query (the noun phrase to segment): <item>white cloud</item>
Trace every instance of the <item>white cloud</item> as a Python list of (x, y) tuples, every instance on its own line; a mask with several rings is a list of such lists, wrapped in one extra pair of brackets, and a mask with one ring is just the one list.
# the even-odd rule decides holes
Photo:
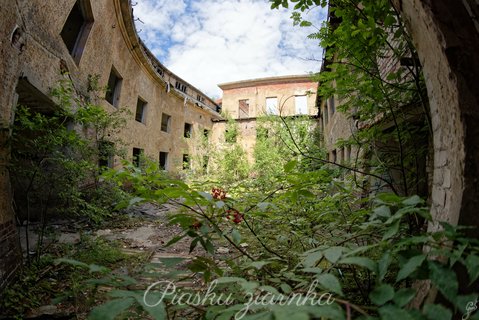
[[(168, 68), (182, 78), (212, 96), (221, 96), (221, 90), (217, 87), (217, 83), (263, 77), (306, 73), (319, 70), (322, 50), (316, 41), (307, 39), (308, 34), (314, 32), (313, 28), (292, 27), (291, 10), (271, 10), (268, 0), (189, 0), (185, 1), (157, 0), (139, 0), (134, 12), (145, 24), (137, 24), (137, 29), (142, 29), (140, 36), (149, 47)], [(310, 18), (317, 26), (325, 16), (325, 10), (316, 9), (311, 12), (316, 16)], [(308, 61), (311, 57), (318, 61)]]

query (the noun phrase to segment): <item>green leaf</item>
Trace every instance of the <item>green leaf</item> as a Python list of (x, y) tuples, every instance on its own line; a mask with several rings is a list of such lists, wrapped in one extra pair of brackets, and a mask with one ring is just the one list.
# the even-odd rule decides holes
[(298, 162), (299, 161), (293, 160), (291, 161), (290, 161), (284, 165), (284, 171), (285, 173), (289, 173), (297, 166)]
[(343, 292), (342, 292), (340, 283), (337, 278), (334, 275), (327, 273), (317, 276), (317, 278), (318, 282), (326, 289), (331, 291), (340, 295), (343, 295)]
[(224, 207), (225, 206), (225, 202), (220, 200), (219, 202), (218, 200), (215, 204), (216, 208), (220, 209)]
[(306, 268), (310, 267), (314, 267), (317, 263), (323, 256), (323, 253), (320, 251), (317, 251), (309, 253), (303, 261), (302, 263)]
[(394, 296), (393, 300), (398, 307), (402, 307), (404, 306), (412, 300), (416, 294), (416, 290), (409, 288), (402, 288), (398, 290)]
[(470, 283), (474, 282), (479, 276), (479, 257), (476, 255), (470, 254), (465, 260), (465, 265), (467, 269), (469, 275)]
[(103, 266), (101, 266), (94, 264), (90, 264), (89, 267), (89, 272), (93, 273), (97, 272), (102, 273), (106, 273), (110, 271), (109, 269)]
[(368, 269), (371, 271), (375, 272), (377, 271), (377, 267), (376, 263), (372, 260), (368, 258), (364, 257), (348, 257), (340, 260), (339, 263), (344, 264), (351, 264), (360, 266)]
[(393, 25), (393, 24), (397, 22), (396, 21), (395, 17), (393, 15), (389, 14), (389, 16), (388, 14), (384, 20), (384, 25), (385, 27), (389, 27)]
[(58, 258), (57, 260), (56, 258), (54, 262), (56, 266), (57, 265), (61, 263), (64, 263), (85, 268), (89, 268), (89, 265), (80, 261), (74, 260), (75, 259), (62, 258)]
[(218, 284), (236, 283), (239, 283), (247, 281), (243, 278), (237, 277), (220, 277), (216, 279), (216, 280)]
[(303, 20), (302, 22), (301, 20), (300, 26), (303, 27), (308, 27), (312, 25), (312, 23), (308, 21)]
[(379, 207), (378, 207), (373, 210), (375, 211), (373, 211), (376, 216), (388, 218), (391, 216), (391, 212), (389, 207), (384, 205)]
[(382, 239), (383, 241), (389, 239), (397, 234), (399, 230), (400, 221), (402, 221), (399, 219), (389, 226), (384, 235)]
[(390, 252), (386, 252), (378, 262), (378, 280), (381, 282), (386, 274), (389, 267), (391, 261), (391, 257)]
[(89, 320), (113, 320), (120, 314), (127, 309), (136, 301), (132, 298), (126, 298), (124, 299), (118, 299), (107, 302), (103, 304), (92, 309), (88, 317)]
[(406, 199), (402, 202), (404, 205), (411, 206), (415, 206), (424, 202), (419, 196), (415, 195)]
[(260, 211), (264, 212), (271, 204), (267, 202), (261, 202), (257, 204), (257, 208), (258, 207)]
[(419, 255), (411, 258), (406, 262), (398, 273), (396, 280), (396, 282), (397, 282), (406, 278), (412, 273), (422, 264), (426, 257), (425, 255)]
[(452, 312), (448, 309), (441, 305), (437, 304), (426, 304), (423, 309), (423, 313), (426, 315), (428, 320), (448, 320), (452, 319)]
[(414, 319), (409, 312), (405, 310), (392, 305), (386, 305), (384, 306), (383, 306), (378, 310), (380, 317), (381, 320), (399, 320), (397, 319), (406, 320), (414, 320)]
[(135, 197), (131, 199), (130, 198), (129, 205), (130, 206), (132, 206), (145, 200), (144, 198), (139, 197)]
[(213, 198), (211, 194), (206, 192), (201, 191), (199, 192), (198, 192), (202, 197), (209, 201), (211, 201)]
[(430, 277), (431, 281), (435, 284), (438, 289), (450, 302), (454, 303), (456, 299), (457, 295), (458, 287), (458, 283), (456, 274), (451, 270), (446, 268), (439, 263), (435, 261), (429, 261)]
[(259, 270), (264, 266), (268, 264), (272, 263), (272, 261), (253, 261), (255, 262), (251, 262), (249, 266)]
[(370, 300), (375, 304), (379, 306), (380, 306), (393, 299), (394, 295), (394, 288), (391, 286), (387, 284), (382, 284), (374, 289), (369, 295)]
[(336, 263), (341, 256), (344, 248), (342, 247), (330, 247), (323, 252), (325, 258), (332, 263)]
[(231, 235), (232, 235), (232, 239), (235, 244), (239, 245), (241, 241), (241, 235), (237, 229), (233, 229)]
[(274, 311), (275, 320), (306, 320), (310, 319), (308, 313), (300, 312), (295, 312), (293, 313), (283, 309), (279, 309)]

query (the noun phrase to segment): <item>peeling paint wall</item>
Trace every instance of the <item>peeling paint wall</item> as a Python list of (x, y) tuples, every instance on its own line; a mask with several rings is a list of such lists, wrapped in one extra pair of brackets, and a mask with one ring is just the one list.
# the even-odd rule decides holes
[[(110, 0), (50, 0), (39, 1), (19, 0), (15, 1), (3, 1), (0, 7), (0, 76), (2, 80), (0, 90), (0, 247), (0, 279), (5, 280), (20, 263), (8, 169), (9, 154), (8, 141), (18, 98), (16, 87), (20, 78), (42, 95), (48, 96), (51, 88), (61, 79), (70, 78), (79, 94), (88, 94), (89, 75), (98, 75), (100, 87), (106, 86), (113, 66), (122, 79), (118, 107), (127, 107), (131, 112), (125, 129), (118, 135), (125, 143), (124, 148), (131, 159), (134, 148), (143, 148), (145, 155), (159, 162), (159, 152), (169, 152), (169, 171), (177, 172), (183, 161), (183, 155), (193, 152), (192, 139), (183, 138), (185, 122), (191, 124), (193, 133), (213, 128), (213, 119), (221, 119), (217, 105), (200, 91), (168, 70), (155, 59), (139, 39), (134, 26), (130, 1)], [(61, 34), (70, 12), (76, 3), (80, 4), (86, 23), (92, 19), (88, 26), (89, 32), (76, 39), (76, 48), (71, 54)], [(138, 97), (147, 103), (142, 123), (134, 120)], [(171, 115), (169, 132), (161, 131), (162, 113)], [(98, 102), (108, 111), (114, 111), (115, 107), (101, 97)], [(79, 46), (79, 38), (83, 40), (84, 46)], [(116, 158), (115, 166), (120, 165)]]
[[(317, 115), (318, 111), (316, 105), (316, 99), (318, 84), (311, 79), (309, 75), (298, 75), (294, 76), (285, 76), (246, 80), (221, 84), (218, 86), (223, 90), (222, 109), (228, 116), (236, 120), (238, 128), (238, 132), (237, 143), (245, 150), (249, 162), (252, 163), (254, 159), (253, 154), (256, 141), (256, 118), (269, 114), (266, 106), (268, 98), (276, 98), (277, 106), (277, 114), (283, 116), (289, 116), (298, 115), (298, 107), (296, 97), (304, 97), (301, 103), (305, 102), (305, 114), (311, 116)], [(218, 145), (225, 143), (225, 131), (227, 127), (223, 121), (215, 122), (213, 131), (212, 141)], [(241, 101), (248, 101), (249, 106), (249, 110), (248, 114), (240, 113), (240, 107)]]

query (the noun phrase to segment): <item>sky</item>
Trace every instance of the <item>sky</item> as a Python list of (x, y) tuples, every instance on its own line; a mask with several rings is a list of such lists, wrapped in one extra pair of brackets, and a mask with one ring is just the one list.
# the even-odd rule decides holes
[(310, 27), (293, 26), (290, 9), (271, 10), (269, 0), (136, 0), (133, 7), (137, 30), (140, 37), (163, 65), (183, 79), (213, 98), (220, 98), (223, 94), (216, 84), (235, 81), (274, 76), (301, 74), (320, 71), (322, 52), (317, 40), (307, 39), (307, 35), (317, 30), (326, 16), (326, 10), (319, 8), (310, 11), (305, 17), (314, 24)]

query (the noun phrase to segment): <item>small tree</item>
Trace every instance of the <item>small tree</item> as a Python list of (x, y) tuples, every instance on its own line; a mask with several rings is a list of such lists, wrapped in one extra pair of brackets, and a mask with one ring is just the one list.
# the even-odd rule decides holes
[(109, 114), (101, 107), (76, 94), (70, 80), (61, 80), (51, 92), (51, 96), (57, 104), (51, 108), (50, 112), (40, 112), (26, 106), (17, 106), (15, 124), (12, 129), (10, 170), (15, 193), (16, 213), (19, 222), (26, 222), (27, 249), (29, 251), (28, 234), (30, 220), (40, 220), (42, 227), (37, 251), (39, 254), (48, 218), (55, 212), (70, 213), (86, 217), (97, 223), (109, 214), (112, 197), (117, 194), (111, 190), (104, 192), (104, 188), (111, 187), (100, 183), (99, 159), (103, 156), (99, 149), (105, 141), (109, 141), (108, 156), (118, 155), (119, 151), (114, 147), (115, 135), (125, 123), (122, 110)]

